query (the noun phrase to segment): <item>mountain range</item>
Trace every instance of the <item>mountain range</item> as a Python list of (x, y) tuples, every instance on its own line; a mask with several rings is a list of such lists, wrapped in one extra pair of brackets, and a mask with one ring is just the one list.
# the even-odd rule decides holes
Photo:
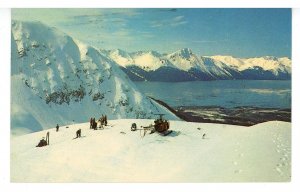
[(172, 82), (187, 81), (210, 80), (233, 80), (237, 79), (254, 80), (287, 80), (291, 79), (291, 61), (288, 57), (276, 58), (278, 57), (269, 56), (253, 58), (237, 58), (230, 56), (199, 56), (190, 49), (188, 48), (184, 48), (173, 53), (167, 54), (162, 54), (155, 51), (144, 51), (129, 53), (119, 49), (115, 50), (104, 51), (106, 55), (116, 62), (127, 75), (134, 81), (165, 81)]

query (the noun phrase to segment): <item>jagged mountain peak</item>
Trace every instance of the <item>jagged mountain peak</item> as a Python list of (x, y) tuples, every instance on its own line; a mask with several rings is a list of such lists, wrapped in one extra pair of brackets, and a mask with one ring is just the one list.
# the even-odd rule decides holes
[(175, 52), (170, 54), (170, 57), (174, 56), (177, 55), (175, 56), (180, 56), (184, 58), (190, 58), (193, 54), (192, 50), (189, 48), (185, 48), (181, 49)]
[(195, 70), (201, 70), (203, 73), (202, 75), (206, 76), (204, 73), (207, 73), (208, 76), (210, 76), (209, 72), (207, 70), (204, 65), (203, 61), (195, 54), (194, 54), (190, 48), (184, 48), (172, 53), (167, 56), (170, 62), (179, 69), (184, 71)]
[(264, 56), (261, 58), (268, 60), (276, 60), (277, 62), (278, 58), (279, 57), (271, 56)]
[(109, 50), (110, 53), (120, 54), (118, 55), (125, 57), (129, 55), (130, 54), (125, 51), (121, 49), (112, 49), (114, 50)]
[(155, 56), (160, 56), (162, 55), (158, 52), (153, 50), (147, 51), (148, 54), (151, 54)]
[(234, 66), (238, 66), (243, 65), (242, 59), (241, 58), (237, 58), (232, 56), (226, 55), (217, 55), (213, 56), (209, 56), (212, 58), (218, 61), (220, 61), (229, 65)]
[(146, 51), (138, 51), (130, 53), (132, 55), (136, 57), (139, 56), (146, 55), (150, 55), (154, 57), (160, 57), (163, 55), (157, 51), (152, 50), (148, 50)]
[[(23, 21), (13, 20), (12, 23), (12, 28), (14, 39), (17, 41), (21, 41), (26, 42), (24, 41), (29, 40), (32, 42), (32, 46), (38, 46), (33, 43), (37, 43), (34, 41), (38, 41), (43, 44), (46, 40), (49, 44), (49, 46), (51, 46), (57, 44), (61, 44), (66, 42), (70, 40), (72, 40), (72, 38), (63, 32), (54, 27), (50, 27), (46, 25), (39, 21), (35, 21), (31, 22), (27, 21)], [(47, 41), (48, 39), (52, 39), (51, 43)]]

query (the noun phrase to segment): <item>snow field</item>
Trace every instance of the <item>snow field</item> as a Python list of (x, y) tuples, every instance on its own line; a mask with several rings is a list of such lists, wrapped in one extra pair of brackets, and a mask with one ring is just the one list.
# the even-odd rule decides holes
[[(286, 182), (291, 180), (291, 129), (291, 123), (273, 121), (249, 127), (217, 124), (197, 123), (192, 123), (177, 121), (170, 121), (172, 131), (170, 135), (163, 137), (157, 134), (147, 134), (142, 138), (139, 131), (131, 132), (130, 127), (133, 122), (137, 123), (138, 127), (150, 125), (154, 120), (128, 119), (108, 121), (109, 125), (102, 130), (95, 130), (89, 129), (89, 123), (69, 125), (69, 128), (61, 127), (59, 132), (55, 132), (55, 128), (21, 136), (11, 138), (11, 182), (18, 182)], [(47, 131), (50, 131), (50, 146), (39, 148), (35, 147), (41, 137), (45, 136)], [(81, 127), (83, 138), (74, 139), (75, 133)], [(203, 133), (206, 135), (203, 140)]]

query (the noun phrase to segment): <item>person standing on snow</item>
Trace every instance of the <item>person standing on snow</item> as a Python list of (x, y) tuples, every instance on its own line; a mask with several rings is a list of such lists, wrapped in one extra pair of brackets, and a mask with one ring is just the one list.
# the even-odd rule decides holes
[(56, 132), (60, 131), (59, 130), (59, 125), (57, 124), (56, 128)]
[(90, 129), (92, 129), (93, 122), (93, 118), (90, 118)]
[(104, 125), (107, 126), (107, 116), (105, 114), (104, 119)]

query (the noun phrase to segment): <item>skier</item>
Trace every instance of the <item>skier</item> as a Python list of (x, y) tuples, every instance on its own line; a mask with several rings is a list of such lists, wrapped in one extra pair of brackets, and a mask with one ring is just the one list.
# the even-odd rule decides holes
[(107, 116), (105, 114), (104, 119), (104, 125), (107, 126)]
[(101, 116), (98, 121), (99, 127), (101, 129), (105, 128), (103, 126), (103, 120)]
[(56, 132), (60, 131), (59, 130), (59, 125), (57, 124), (56, 128)]
[(92, 129), (93, 122), (93, 118), (91, 116), (90, 121), (90, 129)]
[(81, 136), (81, 129), (80, 129), (76, 131), (76, 138), (80, 138)]
[(46, 135), (46, 141), (48, 146), (50, 144), (50, 140), (49, 139), (50, 133), (48, 131)]
[(94, 119), (92, 128), (95, 130), (97, 130), (97, 123)]
[(104, 115), (102, 113), (101, 119), (100, 117), (101, 121), (101, 125), (104, 125), (105, 119)]
[(206, 135), (205, 132), (202, 137), (202, 139), (205, 139)]

